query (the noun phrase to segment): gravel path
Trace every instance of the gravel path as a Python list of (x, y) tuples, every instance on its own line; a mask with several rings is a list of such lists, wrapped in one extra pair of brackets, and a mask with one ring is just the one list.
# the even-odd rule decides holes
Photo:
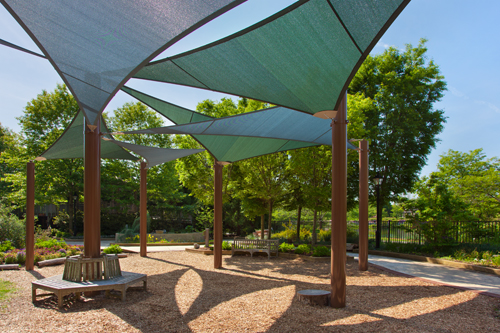
[(370, 267), (368, 272), (358, 272), (356, 261), (347, 264), (347, 307), (343, 309), (306, 305), (297, 300), (296, 291), (306, 289), (318, 289), (329, 290), (329, 263), (313, 262), (277, 258), (238, 256), (223, 256), (224, 270), (213, 270), (213, 257), (185, 252), (152, 252), (147, 259), (134, 254), (120, 261), (122, 270), (148, 274), (148, 291), (129, 291), (125, 303), (115, 298), (109, 299), (99, 296), (68, 304), (59, 312), (55, 297), (50, 297), (33, 305), (31, 301), (31, 281), (63, 273), (63, 266), (38, 268), (34, 272), (18, 271), (0, 271), (0, 279), (15, 282), (18, 289), (13, 296), (0, 302), (0, 331), (5, 332), (324, 332), (338, 331), (359, 332), (391, 331), (414, 332), (500, 332), (500, 299), (485, 296), (469, 291), (463, 291), (415, 279), (398, 276)]

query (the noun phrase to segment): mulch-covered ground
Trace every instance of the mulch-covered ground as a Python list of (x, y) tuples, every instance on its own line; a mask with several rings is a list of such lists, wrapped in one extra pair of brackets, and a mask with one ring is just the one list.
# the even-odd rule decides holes
[(127, 292), (127, 300), (123, 302), (116, 298), (106, 298), (102, 295), (67, 304), (58, 311), (56, 297), (51, 297), (31, 304), (31, 281), (63, 273), (63, 266), (38, 268), (33, 272), (22, 271), (0, 271), (0, 279), (14, 282), (18, 289), (10, 298), (0, 301), (0, 332), (301, 332), (333, 332), (338, 331), (363, 332), (500, 332), (500, 299), (430, 283), (416, 279), (398, 276), (372, 267), (366, 272), (358, 272), (357, 262), (347, 262), (347, 307), (342, 309), (307, 305), (297, 300), (296, 292), (305, 289), (317, 289), (330, 290), (329, 263), (276, 258), (240, 256), (231, 258), (223, 256), (224, 269), (218, 270), (213, 269), (213, 257), (188, 252), (159, 252), (149, 254), (149, 258), (142, 258), (135, 254), (121, 260), (121, 270), (148, 274), (148, 288), (147, 292), (131, 290)]

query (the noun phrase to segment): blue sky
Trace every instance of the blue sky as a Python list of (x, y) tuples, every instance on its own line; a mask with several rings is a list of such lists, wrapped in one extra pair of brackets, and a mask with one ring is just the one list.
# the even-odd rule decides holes
[[(448, 84), (448, 89), (442, 101), (434, 106), (439, 109), (443, 109), (448, 119), (443, 132), (439, 135), (440, 141), (429, 157), (427, 165), (421, 173), (425, 175), (435, 170), (440, 155), (451, 149), (465, 152), (477, 148), (483, 148), (488, 157), (500, 156), (500, 145), (496, 142), (500, 124), (500, 46), (498, 34), (500, 30), (500, 0), (484, 0), (473, 2), (469, 0), (413, 0), (396, 20), (373, 50), (373, 54), (381, 53), (385, 48), (392, 46), (403, 49), (407, 43), (417, 45), (421, 37), (428, 39), (428, 56), (438, 65)], [(57, 83), (62, 81), (48, 61), (0, 45), (0, 72), (1, 124), (19, 132), (17, 120), (26, 104), (44, 89), (52, 92)], [(294, 2), (290, 0), (251, 0), (200, 29), (175, 45), (157, 58), (172, 55), (212, 42), (244, 28), (268, 16)], [(208, 98), (217, 100), (227, 95), (184, 87), (131, 79), (127, 85), (179, 105), (194, 109), (197, 103)], [(38, 51), (36, 46), (8, 13), (0, 5), (0, 38), (32, 50)], [(124, 93), (118, 93), (106, 109), (110, 111), (133, 99)]]

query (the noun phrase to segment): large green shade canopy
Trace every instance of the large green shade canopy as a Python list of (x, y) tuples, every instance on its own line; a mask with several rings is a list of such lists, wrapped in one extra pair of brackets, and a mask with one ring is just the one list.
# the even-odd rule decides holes
[[(37, 160), (53, 159), (84, 158), (84, 118), (82, 113), (78, 112), (75, 116), (72, 122), (55, 143), (37, 158)], [(101, 139), (101, 158), (111, 159), (138, 160), (138, 158), (132, 155), (122, 148), (110, 142)], [(104, 119), (101, 117), (102, 132), (108, 132)], [(108, 134), (103, 136), (102, 138), (112, 139), (112, 136)]]
[(134, 77), (142, 79), (158, 81), (207, 89), (252, 98), (312, 114), (327, 110), (336, 110), (352, 78), (366, 57), (386, 30), (408, 3), (408, 0), (302, 0), (249, 28), (209, 45), (172, 57), (153, 62), (141, 69)]
[(55, 68), (70, 90), (90, 123), (94, 123), (116, 92), (132, 75), (137, 69), (146, 64), (172, 44), (209, 21), (243, 2), (243, 0), (207, 0), (203, 1), (191, 0), (175, 0), (167, 1), (159, 0), (137, 1), (105, 0), (71, 1), (65, 0), (0, 0), (2, 4), (26, 31)]

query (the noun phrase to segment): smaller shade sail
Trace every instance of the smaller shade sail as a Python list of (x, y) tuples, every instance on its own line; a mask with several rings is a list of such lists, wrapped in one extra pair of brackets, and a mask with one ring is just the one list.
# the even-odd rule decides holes
[(105, 141), (127, 149), (143, 157), (147, 162), (148, 168), (184, 157), (204, 151), (204, 149), (174, 149), (151, 147), (138, 145), (122, 142), (107, 138), (104, 138)]
[[(253, 137), (222, 135), (214, 135), (192, 135), (194, 139), (206, 148), (217, 160), (221, 161), (234, 162), (258, 156), (291, 150), (321, 145), (317, 143), (283, 139), (274, 139), (258, 137)], [(216, 119), (153, 97), (128, 87), (122, 87), (123, 91), (147, 105), (171, 121), (176, 124), (192, 124)], [(319, 119), (306, 114), (290, 110), (301, 117), (302, 115), (324, 127), (320, 130), (325, 130), (325, 120)], [(319, 139), (327, 144), (331, 146), (331, 132), (327, 120), (328, 131)], [(347, 148), (356, 149), (353, 145), (349, 143)], [(246, 113), (239, 116), (248, 115), (252, 113)], [(263, 112), (267, 110), (255, 111), (258, 112)], [(280, 109), (288, 110), (285, 107)]]
[[(84, 115), (79, 111), (75, 116), (69, 127), (66, 129), (58, 140), (35, 160), (57, 159), (78, 158), (83, 158), (84, 144)], [(138, 160), (138, 158), (132, 155), (122, 148), (106, 141), (101, 141), (101, 158), (111, 159)], [(108, 130), (103, 118), (101, 116), (102, 132), (107, 132)], [(113, 138), (109, 134), (104, 137)]]
[[(271, 108), (222, 118), (187, 124), (140, 130), (121, 132), (118, 134), (179, 134), (202, 135), (213, 135), (247, 137), (288, 140), (300, 141), (320, 145), (331, 145), (332, 139), (330, 120), (317, 118), (304, 113), (281, 107), (275, 107)], [(353, 149), (357, 149), (352, 144), (348, 143), (348, 148)]]

